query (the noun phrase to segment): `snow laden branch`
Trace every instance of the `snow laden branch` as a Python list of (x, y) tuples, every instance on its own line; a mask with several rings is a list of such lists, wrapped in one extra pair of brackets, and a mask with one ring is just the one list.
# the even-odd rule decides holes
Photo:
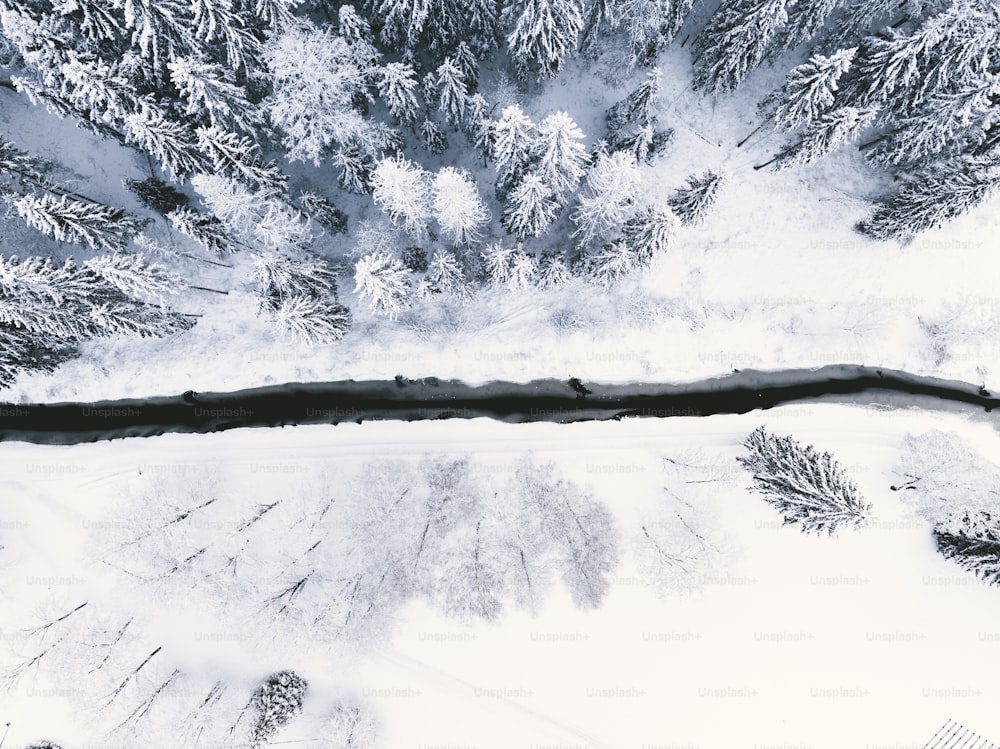
[(753, 489), (782, 514), (785, 525), (796, 525), (805, 533), (834, 534), (842, 527), (859, 527), (864, 523), (870, 513), (870, 505), (866, 503), (856, 487), (829, 452), (820, 453), (813, 446), (803, 445), (789, 436), (776, 436), (761, 427), (751, 433), (744, 444), (748, 454), (736, 459), (751, 473)]

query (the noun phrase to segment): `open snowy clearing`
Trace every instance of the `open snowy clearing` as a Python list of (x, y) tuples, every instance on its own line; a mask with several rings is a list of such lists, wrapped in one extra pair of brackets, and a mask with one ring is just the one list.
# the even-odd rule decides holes
[[(212, 435), (176, 435), (63, 448), (8, 444), (0, 447), (4, 502), (0, 538), (5, 579), (0, 619), (5, 661), (18, 652), (19, 629), (31, 623), (36, 603), (50, 597), (64, 610), (85, 599), (106, 609), (144, 612), (161, 644), (185, 666), (249, 684), (278, 668), (296, 668), (313, 687), (305, 716), (282, 732), (277, 740), (310, 746), (310, 708), (338, 690), (353, 689), (374, 707), (380, 722), (378, 746), (386, 749), (596, 747), (619, 749), (811, 747), (819, 748), (921, 746), (947, 718), (953, 718), (985, 736), (1000, 736), (995, 678), (999, 604), (995, 592), (935, 553), (928, 528), (889, 488), (902, 436), (934, 429), (958, 432), (986, 456), (1000, 455), (1000, 440), (991, 425), (958, 415), (816, 404), (789, 407), (742, 416), (559, 425), (505, 425), (488, 421), (242, 430)], [(507, 614), (500, 625), (458, 625), (417, 600), (406, 605), (388, 641), (352, 653), (322, 640), (301, 649), (262, 649), (254, 632), (223, 630), (196, 598), (177, 608), (123, 594), (108, 568), (94, 563), (90, 551), (121, 495), (130, 485), (201, 471), (207, 465), (224, 480), (224, 492), (280, 496), (283, 486), (326, 466), (335, 477), (373, 460), (398, 457), (408, 462), (435, 453), (469, 454), (483, 480), (500, 485), (518, 455), (527, 451), (587, 488), (611, 508), (623, 540), (623, 558), (603, 607), (587, 613), (576, 610), (560, 587), (537, 615)], [(836, 456), (874, 507), (868, 528), (826, 539), (800, 534), (746, 488), (747, 477), (734, 460), (746, 435), (761, 423), (778, 433), (790, 433)], [(702, 591), (659, 599), (630, 557), (639, 518), (663, 502), (664, 457), (682, 460), (698, 451), (719, 469), (720, 490), (710, 492), (720, 530), (727, 538), (727, 568), (706, 577)], [(43, 671), (0, 699), (0, 716), (12, 721), (9, 740), (13, 747), (44, 735), (71, 748), (103, 745), (94, 721), (83, 720), (73, 707), (85, 686), (61, 682)]]

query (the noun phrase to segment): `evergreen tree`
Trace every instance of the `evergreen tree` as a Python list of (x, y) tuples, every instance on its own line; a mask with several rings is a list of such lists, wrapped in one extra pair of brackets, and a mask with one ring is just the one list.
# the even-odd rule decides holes
[(788, 21), (787, 0), (725, 0), (710, 18), (705, 28), (696, 39), (694, 48), (695, 58), (694, 87), (712, 95), (718, 95), (734, 91), (748, 74), (759, 65), (767, 53), (772, 42)]
[(440, 90), (438, 101), (438, 108), (444, 115), (447, 122), (457, 127), (463, 118), (467, 94), (466, 86), (462, 72), (450, 58), (445, 58), (444, 62), (437, 68), (435, 79)]
[(308, 687), (307, 681), (292, 671), (282, 671), (270, 675), (253, 693), (247, 708), (253, 713), (253, 722), (249, 735), (250, 746), (254, 749), (258, 749), (268, 744), (277, 732), (302, 712), (305, 697)]
[(187, 206), (189, 201), (188, 196), (177, 190), (167, 183), (154, 177), (143, 180), (137, 180), (129, 179), (124, 181), (125, 186), (132, 191), (143, 205), (164, 215), (178, 208)]
[(432, 182), (432, 198), (434, 214), (445, 238), (456, 244), (469, 244), (481, 240), (483, 227), (489, 220), (489, 213), (470, 175), (466, 172), (450, 167), (444, 167), (437, 172)]
[(168, 213), (166, 217), (173, 228), (197, 242), (206, 250), (220, 254), (236, 251), (236, 242), (230, 237), (230, 233), (219, 219), (215, 216), (203, 214), (185, 207), (180, 207)]
[(169, 119), (159, 107), (148, 99), (143, 101), (137, 111), (124, 118), (125, 134), (129, 141), (135, 143), (158, 160), (165, 171), (175, 180), (180, 180), (205, 167), (205, 160), (198, 152), (194, 135), (186, 125)]
[(391, 115), (399, 122), (405, 124), (410, 124), (416, 121), (418, 108), (417, 91), (418, 81), (413, 67), (407, 64), (398, 62), (392, 62), (384, 66), (381, 70), (381, 77), (379, 81), (379, 94), (385, 103)]
[(361, 258), (355, 265), (355, 292), (367, 300), (372, 310), (386, 315), (394, 319), (405, 306), (410, 290), (410, 274), (400, 261), (383, 252), (376, 252)]
[(737, 459), (752, 474), (754, 490), (763, 495), (764, 499), (782, 514), (785, 525), (798, 525), (804, 533), (833, 534), (843, 526), (859, 527), (869, 515), (870, 507), (841, 467), (828, 452), (820, 453), (811, 446), (805, 446), (788, 436), (773, 435), (761, 427), (750, 434), (745, 443), (748, 454)]
[(376, 0), (371, 3), (375, 17), (383, 22), (380, 37), (382, 44), (392, 50), (415, 50), (419, 48), (420, 39), (428, 20), (431, 4), (423, 0)]
[(126, 27), (132, 32), (132, 42), (150, 62), (153, 70), (160, 70), (168, 61), (189, 53), (199, 46), (192, 27), (188, 6), (180, 0), (123, 0), (123, 15)]
[(566, 194), (575, 189), (584, 173), (587, 160), (587, 153), (583, 144), (584, 134), (566, 112), (557, 112), (546, 117), (538, 126), (535, 147), (536, 171), (547, 183), (559, 201), (564, 200)]
[(504, 21), (513, 27), (507, 37), (509, 53), (523, 76), (532, 71), (539, 80), (555, 76), (575, 49), (583, 25), (582, 10), (578, 0), (506, 0), (503, 12)]
[(534, 125), (517, 104), (504, 108), (500, 118), (492, 128), (492, 154), (498, 176), (497, 191), (502, 194), (515, 184), (530, 165), (537, 151), (536, 143), (537, 131)]
[(940, 226), (943, 222), (954, 218), (977, 206), (994, 194), (1000, 181), (997, 165), (981, 158), (968, 157), (930, 165), (916, 174), (894, 193), (880, 200), (872, 214), (858, 225), (859, 231), (873, 239), (909, 241), (915, 234)]
[(261, 44), (254, 24), (248, 24), (238, 9), (234, 9), (232, 0), (191, 0), (192, 17), (191, 22), (196, 36), (201, 43), (213, 49), (224, 48), (227, 65), (234, 75), (248, 76), (250, 71), (258, 68), (261, 51)]
[(187, 105), (185, 112), (188, 116), (207, 115), (209, 124), (221, 130), (252, 132), (260, 122), (258, 111), (247, 99), (245, 91), (228, 80), (225, 71), (221, 65), (189, 57), (174, 58), (167, 66), (172, 84), (179, 90)]
[(428, 264), (426, 276), (420, 290), (424, 294), (446, 294), (460, 298), (466, 298), (472, 294), (472, 288), (465, 278), (465, 273), (457, 256), (453, 253), (446, 250), (436, 250)]
[(581, 31), (580, 44), (580, 51), (588, 55), (596, 54), (598, 47), (598, 42), (604, 34), (615, 31), (619, 23), (619, 0), (593, 0), (588, 11)]
[(609, 286), (636, 270), (638, 266), (638, 258), (636, 253), (624, 239), (618, 239), (604, 245), (599, 253), (588, 258), (588, 270), (595, 280), (604, 285)]
[(143, 226), (143, 222), (126, 214), (123, 210), (95, 203), (71, 199), (66, 196), (57, 198), (49, 194), (29, 194), (14, 198), (11, 202), (16, 212), (27, 224), (57, 241), (61, 241), (84, 244), (94, 249), (105, 249), (118, 250), (124, 248)]
[[(790, 50), (815, 37), (828, 21), (836, 10), (846, 4), (849, 0), (798, 0), (788, 6), (788, 21), (780, 36), (780, 45), (775, 49), (775, 53)], [(873, 5), (878, 3), (869, 3)]]
[(668, 207), (650, 206), (623, 225), (623, 238), (628, 247), (630, 247), (636, 258), (636, 263), (641, 266), (648, 266), (656, 256), (665, 253), (677, 229), (679, 223), (676, 215)]
[(860, 110), (854, 107), (846, 106), (831, 110), (820, 115), (814, 124), (805, 129), (799, 139), (788, 144), (772, 161), (776, 170), (808, 164), (831, 153), (871, 124), (876, 114), (874, 109)]
[(934, 536), (937, 549), (944, 557), (953, 561), (989, 585), (1000, 585), (1000, 527), (994, 513), (982, 511), (976, 512), (957, 512), (943, 523), (934, 527)]
[(165, 296), (175, 294), (185, 287), (183, 280), (179, 275), (156, 263), (150, 263), (141, 255), (135, 254), (117, 253), (109, 256), (98, 256), (85, 261), (82, 267), (101, 278), (106, 283), (130, 298), (136, 298), (158, 302), (162, 307)]
[(556, 218), (560, 205), (548, 183), (534, 172), (528, 172), (510, 194), (503, 213), (501, 221), (506, 229), (520, 240), (540, 236)]
[(673, 40), (693, 6), (693, 0), (622, 0), (620, 11), (620, 24), (624, 29), (628, 38), (630, 63), (635, 66), (643, 67), (652, 64), (659, 53)]
[(687, 178), (687, 187), (676, 190), (668, 199), (668, 204), (672, 212), (679, 220), (682, 225), (695, 225), (701, 222), (708, 210), (716, 201), (719, 189), (724, 182), (724, 176), (722, 172), (707, 171), (699, 177), (692, 175)]
[(336, 273), (328, 263), (318, 256), (308, 256), (304, 259), (294, 259), (281, 253), (271, 251), (253, 254), (254, 279), (258, 286), (262, 307), (272, 311), (276, 310), (283, 301), (298, 297), (321, 299), (329, 295), (335, 295), (337, 290)]
[(446, 136), (437, 123), (432, 119), (428, 117), (424, 121), (421, 126), (420, 133), (423, 147), (431, 154), (437, 156), (442, 155), (447, 149), (449, 144)]
[(620, 227), (634, 212), (634, 206), (641, 193), (641, 174), (633, 154), (617, 151), (610, 154), (600, 154), (587, 175), (586, 186), (580, 197), (579, 205), (571, 217), (578, 227), (573, 234), (583, 244), (587, 244), (609, 231)]
[(496, 286), (504, 286), (511, 290), (525, 289), (532, 286), (538, 274), (538, 263), (534, 256), (523, 251), (520, 246), (514, 247), (507, 247), (498, 242), (486, 248), (481, 254), (481, 260), (484, 274), (489, 283)]
[(821, 115), (830, 110), (833, 105), (839, 79), (849, 68), (858, 48), (841, 49), (829, 57), (814, 54), (807, 62), (792, 69), (788, 75), (784, 84), (771, 98), (775, 103), (772, 119), (779, 128), (788, 131), (813, 125)]
[(472, 49), (481, 59), (498, 47), (501, 39), (501, 25), (500, 20), (501, 12), (501, 4), (493, 0), (465, 0), (463, 11), (467, 24), (467, 31), (465, 38), (469, 40)]
[(275, 162), (264, 162), (259, 153), (259, 146), (249, 137), (223, 131), (215, 127), (200, 127), (196, 132), (199, 150), (212, 162), (214, 173), (238, 179), (253, 187), (257, 188), (285, 192), (288, 179)]
[(362, 154), (357, 145), (336, 150), (331, 161), (340, 169), (339, 186), (347, 192), (358, 194), (365, 194), (371, 192), (372, 172), (374, 168), (374, 161), (370, 155)]
[(461, 72), (461, 77), (464, 82), (469, 92), (474, 92), (478, 88), (479, 72), (479, 61), (472, 49), (465, 41), (460, 41), (456, 48), (454, 58), (454, 63)]
[(305, 191), (299, 193), (298, 200), (303, 210), (313, 219), (317, 221), (335, 234), (345, 234), (348, 229), (348, 215), (336, 207), (329, 199), (315, 192)]
[(357, 45), (362, 43), (369, 44), (373, 41), (372, 29), (367, 19), (358, 14), (357, 10), (353, 4), (345, 3), (338, 8), (338, 32), (350, 45)]

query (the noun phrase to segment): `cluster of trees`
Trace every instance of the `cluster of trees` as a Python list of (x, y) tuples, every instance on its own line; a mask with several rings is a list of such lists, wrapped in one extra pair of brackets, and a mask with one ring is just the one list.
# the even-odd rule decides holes
[(508, 607), (538, 609), (557, 574), (581, 608), (600, 606), (619, 556), (617, 534), (609, 510), (581, 488), (554, 475), (552, 468), (525, 459), (513, 465), (506, 482), (489, 486), (468, 459), (427, 458), (419, 467), (397, 461), (368, 466), (350, 481), (342, 478), (337, 489), (307, 485), (274, 499), (229, 496), (197, 477), (180, 478), (178, 486), (155, 488), (156, 495), (137, 494), (124, 509), (136, 521), (114, 539), (103, 538), (104, 560), (142, 585), (188, 595), (192, 589), (206, 591), (231, 606), (233, 621), (252, 622), (284, 642), (303, 638), (357, 643), (380, 635), (403, 602), (422, 595), (445, 613), (464, 619), (496, 620)]
[(808, 60), (790, 71), (783, 86), (760, 103), (764, 122), (792, 135), (789, 141), (769, 163), (777, 169), (810, 163), (849, 142), (868, 137), (859, 147), (873, 164), (891, 169), (902, 183), (896, 191), (879, 200), (873, 212), (857, 229), (875, 239), (908, 239), (974, 207), (994, 192), (1000, 168), (1000, 144), (994, 124), (1000, 103), (998, 42), (1000, 38), (1000, 10), (989, 0), (943, 0), (927, 3), (864, 2), (848, 0), (724, 0), (695, 41), (695, 87), (714, 95), (732, 92), (757, 66), (801, 45), (808, 45)]
[(956, 434), (934, 430), (927, 433), (906, 436), (896, 472), (902, 479), (893, 489), (899, 491), (903, 500), (931, 525), (937, 549), (944, 556), (991, 585), (1000, 585), (1000, 513), (996, 512), (1000, 495), (1000, 467), (980, 454), (977, 449)]
[[(50, 600), (47, 611), (34, 624), (20, 631), (21, 658), (2, 672), (2, 688), (13, 689), (25, 679), (42, 676), (59, 684), (87, 685), (86, 689), (68, 690), (80, 716), (92, 716), (95, 725), (105, 727), (102, 745), (112, 747), (178, 745), (194, 747), (269, 746), (280, 738), (280, 731), (303, 715), (308, 682), (301, 674), (285, 670), (266, 675), (247, 695), (246, 686), (209, 675), (188, 673), (180, 653), (149, 639), (139, 615), (117, 611), (110, 615), (98, 602), (87, 601), (59, 610)], [(370, 749), (374, 746), (377, 728), (376, 718), (366, 704), (349, 695), (335, 697), (321, 714), (312, 716), (310, 727), (317, 732), (311, 742), (325, 749)], [(27, 749), (72, 749), (73, 743), (60, 745), (46, 738), (32, 743)]]

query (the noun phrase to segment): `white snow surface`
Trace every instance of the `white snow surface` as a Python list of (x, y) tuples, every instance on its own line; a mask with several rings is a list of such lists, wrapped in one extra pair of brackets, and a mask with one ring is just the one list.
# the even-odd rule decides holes
[[(508, 425), (486, 420), (245, 429), (210, 435), (176, 435), (67, 447), (0, 444), (0, 567), (0, 650), (14, 652), (38, 602), (50, 596), (64, 607), (84, 599), (109, 610), (153, 612), (158, 640), (186, 668), (251, 686), (273, 669), (295, 667), (313, 686), (305, 715), (277, 737), (294, 747), (314, 744), (310, 710), (341, 689), (354, 690), (379, 714), (381, 749), (667, 749), (827, 749), (920, 747), (950, 717), (995, 740), (1000, 736), (996, 674), (1000, 605), (996, 592), (935, 553), (929, 527), (889, 490), (902, 436), (935, 428), (957, 432), (993, 461), (1000, 455), (1000, 438), (991, 425), (957, 414), (813, 404), (744, 415), (596, 423)], [(461, 626), (416, 600), (406, 607), (390, 639), (354, 655), (320, 642), (300, 652), (267, 652), (240, 638), (207, 642), (200, 635), (217, 627), (197, 600), (167, 610), (157, 601), (124, 598), (109, 569), (88, 561), (87, 539), (126, 487), (143, 476), (165, 475), (209, 465), (226, 477), (226, 492), (280, 492), (282, 476), (388, 458), (416, 459), (430, 453), (467, 454), (490, 480), (501, 480), (515, 458), (526, 451), (540, 461), (552, 460), (563, 475), (590, 488), (611, 508), (624, 537), (624, 556), (602, 608), (582, 614), (559, 589), (538, 615), (510, 614), (498, 625)], [(719, 522), (734, 541), (732, 566), (694, 594), (658, 598), (627, 556), (638, 515), (662, 501), (662, 459), (698, 448), (737, 480), (718, 494)], [(779, 515), (746, 488), (749, 480), (735, 462), (745, 436), (759, 424), (833, 452), (874, 507), (868, 528), (820, 539), (780, 525)], [(94, 723), (73, 712), (72, 696), (87, 683), (68, 685), (51, 680), (43, 672), (0, 697), (0, 722), (12, 721), (6, 746), (19, 747), (44, 735), (70, 748), (102, 746)]]

